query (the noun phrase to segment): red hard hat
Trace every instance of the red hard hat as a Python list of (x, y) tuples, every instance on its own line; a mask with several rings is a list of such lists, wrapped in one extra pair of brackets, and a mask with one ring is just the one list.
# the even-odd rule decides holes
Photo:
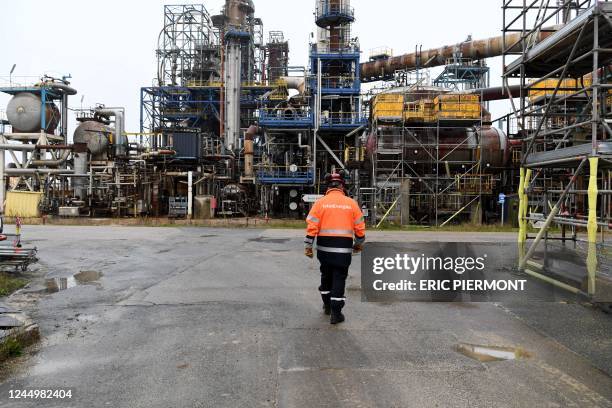
[(344, 186), (346, 182), (342, 173), (332, 173), (334, 174), (329, 174), (326, 176), (326, 180), (327, 184), (333, 183), (335, 182), (340, 183)]

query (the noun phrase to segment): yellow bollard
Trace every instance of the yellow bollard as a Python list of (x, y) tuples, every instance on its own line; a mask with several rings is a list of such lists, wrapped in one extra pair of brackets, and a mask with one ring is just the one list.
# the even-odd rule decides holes
[(588, 241), (591, 243), (597, 243), (597, 232), (598, 228), (597, 221), (597, 203), (598, 189), (597, 182), (598, 164), (599, 158), (593, 157), (589, 158), (590, 166), (590, 172), (588, 190), (588, 222), (587, 226), (588, 236)]
[(524, 224), (523, 210), (525, 203), (523, 198), (524, 194), (525, 168), (520, 168), (520, 178), (518, 192), (519, 201), (518, 220), (519, 229), (518, 240), (519, 243), (524, 243), (526, 239), (526, 232)]
[(527, 236), (527, 226), (528, 224), (526, 219), (528, 212), (528, 196), (526, 192), (529, 186), (532, 170), (528, 169), (521, 168), (520, 172), (519, 195), (519, 233), (518, 242), (522, 243), (526, 242)]
[(588, 222), (587, 226), (589, 247), (588, 249), (587, 262), (588, 279), (587, 284), (588, 295), (595, 296), (595, 290), (596, 274), (598, 266), (597, 251), (596, 247), (598, 226), (597, 221), (597, 205), (598, 187), (597, 183), (598, 167), (598, 158), (594, 157), (589, 159), (590, 165), (590, 171), (588, 191)]

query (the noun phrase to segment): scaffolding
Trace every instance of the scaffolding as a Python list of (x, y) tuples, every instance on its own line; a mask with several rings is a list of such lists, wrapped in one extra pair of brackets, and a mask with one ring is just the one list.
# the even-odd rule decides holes
[[(534, 1), (528, 4), (521, 0), (505, 0), (503, 6), (503, 47), (504, 85), (509, 95), (522, 144), (519, 190), (519, 226), (520, 270), (574, 293), (597, 298), (596, 284), (603, 278), (601, 256), (606, 253), (605, 237), (610, 225), (611, 164), (612, 156), (610, 101), (610, 64), (612, 60), (612, 3), (605, 1), (558, 1), (552, 6), (550, 0)], [(552, 268), (546, 255), (549, 247), (559, 242), (563, 251), (576, 251), (579, 256), (572, 256), (574, 263), (560, 270)], [(530, 222), (539, 231), (535, 237), (527, 235)], [(511, 95), (510, 86), (519, 83), (519, 94)], [(508, 39), (517, 33), (521, 36), (517, 42), (511, 44)], [(561, 237), (553, 236), (553, 225), (561, 229)], [(534, 41), (542, 32), (547, 34), (541, 42)]]
[(267, 64), (266, 69), (266, 80), (271, 84), (275, 84), (277, 80), (288, 75), (289, 49), (288, 41), (284, 37), (284, 33), (281, 31), (271, 31), (269, 34), (269, 40), (265, 47)]
[(490, 83), (489, 68), (484, 60), (476, 61), (469, 59), (462, 58), (461, 56), (455, 56), (454, 58), (447, 60), (443, 71), (434, 81), (434, 85), (458, 91), (473, 89), (480, 89), (490, 87)]
[(190, 5), (164, 5), (164, 24), (159, 36), (157, 49), (158, 69), (157, 82), (159, 86), (187, 86), (194, 83), (199, 84), (219, 80), (220, 76), (219, 68), (220, 60), (219, 33), (214, 27), (210, 16), (203, 4), (194, 4)]
[[(403, 89), (403, 93), (381, 94), (387, 99), (382, 108), (372, 108), (375, 137), (375, 150), (371, 156), (372, 166), (372, 191), (364, 187), (363, 192), (370, 200), (371, 220), (374, 225), (389, 222), (401, 225), (444, 225), (457, 220), (481, 223), (485, 204), (483, 197), (492, 197), (497, 190), (500, 175), (494, 176), (492, 170), (503, 167), (501, 152), (496, 151), (492, 154), (489, 143), (491, 137), (504, 137), (494, 129), (484, 129), (479, 95), (439, 94), (443, 91), (439, 87), (417, 86)], [(470, 100), (461, 102), (462, 97)], [(456, 110), (446, 110), (449, 106)]]

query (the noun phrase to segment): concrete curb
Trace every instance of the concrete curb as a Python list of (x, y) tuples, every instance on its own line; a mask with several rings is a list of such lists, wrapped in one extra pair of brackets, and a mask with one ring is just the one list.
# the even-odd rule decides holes
[[(22, 225), (53, 225), (76, 226), (151, 226), (155, 227), (176, 226), (217, 227), (234, 228), (265, 228), (282, 227), (291, 228), (294, 223), (296, 228), (306, 227), (304, 223), (298, 220), (277, 220), (258, 218), (213, 219), (203, 220), (194, 219), (190, 220), (163, 218), (69, 218), (46, 216), (48, 217), (28, 218), (21, 218)], [(9, 217), (5, 217), (5, 224), (9, 225), (14, 223), (16, 219)]]

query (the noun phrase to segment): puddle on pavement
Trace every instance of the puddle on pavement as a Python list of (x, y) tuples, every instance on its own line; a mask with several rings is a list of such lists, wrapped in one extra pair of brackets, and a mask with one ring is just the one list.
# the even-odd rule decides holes
[(70, 277), (50, 278), (46, 280), (46, 284), (47, 292), (51, 293), (55, 293), (64, 290), (81, 285), (96, 284), (99, 279), (103, 276), (101, 272), (93, 271), (82, 271)]
[(256, 238), (252, 238), (247, 241), (254, 242), (270, 243), (275, 244), (282, 244), (290, 241), (290, 239), (286, 238), (287, 239), (281, 238), (271, 238), (260, 237)]
[(214, 235), (210, 234), (208, 235), (200, 235), (200, 238), (209, 238), (216, 237), (219, 235)]
[(532, 357), (532, 354), (521, 348), (476, 345), (463, 343), (460, 343), (455, 346), (455, 351), (480, 362), (490, 362), (512, 360), (523, 359)]

